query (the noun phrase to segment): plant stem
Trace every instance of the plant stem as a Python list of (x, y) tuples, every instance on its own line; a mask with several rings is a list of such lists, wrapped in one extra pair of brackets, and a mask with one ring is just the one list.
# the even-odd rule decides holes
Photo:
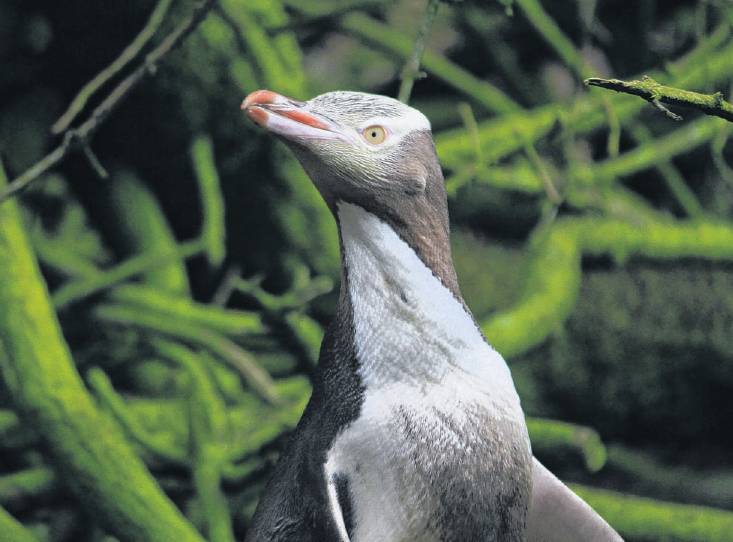
[(425, 49), (432, 24), (438, 11), (440, 0), (427, 0), (427, 6), (416, 36), (412, 52), (400, 74), (401, 83), (398, 94), (398, 99), (404, 103), (408, 103), (415, 80), (421, 76), (420, 67), (420, 62)]
[(117, 74), (131, 61), (135, 58), (159, 28), (173, 0), (159, 0), (142, 30), (125, 48), (119, 56), (109, 65), (101, 71), (91, 80), (85, 84), (72, 101), (65, 112), (52, 126), (53, 134), (59, 134), (68, 129), (76, 116), (85, 106), (94, 93)]
[(135, 256), (111, 268), (96, 275), (74, 280), (58, 288), (52, 296), (53, 303), (58, 310), (72, 303), (120, 283), (144, 272), (156, 266), (160, 266), (169, 262), (194, 256), (204, 251), (204, 243), (202, 239), (195, 239), (180, 244), (175, 250), (165, 254), (147, 253)]
[[(457, 65), (443, 56), (428, 50), (423, 53), (422, 65), (426, 71), (442, 81), (470, 97), (489, 111), (497, 113), (506, 113), (520, 111), (521, 107), (510, 97), (493, 85), (474, 76), (467, 70)], [(372, 44), (377, 47), (401, 58), (408, 58), (412, 51), (412, 44), (408, 37), (399, 31), (392, 28), (363, 13), (355, 12), (344, 16), (341, 20), (340, 26), (347, 32)]]

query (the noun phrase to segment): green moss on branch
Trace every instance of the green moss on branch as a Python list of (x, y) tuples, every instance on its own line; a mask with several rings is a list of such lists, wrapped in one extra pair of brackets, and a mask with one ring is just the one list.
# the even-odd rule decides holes
[(537, 234), (531, 241), (532, 256), (527, 271), (525, 292), (513, 307), (495, 314), (481, 323), (482, 329), (494, 347), (506, 357), (516, 356), (539, 344), (562, 325), (574, 308), (579, 292), (581, 276), (581, 258), (583, 254), (596, 255), (611, 254), (619, 262), (634, 254), (657, 258), (697, 257), (712, 260), (733, 260), (733, 226), (705, 221), (679, 222), (646, 216), (642, 226), (612, 218), (570, 218), (557, 221), (549, 231)]
[(0, 507), (0, 539), (10, 542), (38, 542), (38, 538), (35, 537), (31, 531), (26, 528), (8, 513), (4, 508)]
[[(595, 185), (611, 185), (615, 180), (656, 167), (664, 168), (672, 158), (691, 151), (711, 141), (717, 134), (722, 123), (717, 118), (701, 118), (654, 140), (644, 140), (635, 148), (619, 155), (585, 167), (567, 169), (560, 177), (568, 180), (563, 191), (567, 203), (581, 209), (588, 204), (587, 191)], [(480, 182), (496, 188), (541, 195), (546, 189), (541, 175), (536, 167), (532, 167), (526, 160), (519, 158), (507, 165), (488, 167), (465, 167), (463, 171), (447, 179), (447, 187), (449, 195), (455, 195), (460, 188), (470, 181)], [(693, 216), (700, 216), (702, 210), (695, 197), (683, 183), (679, 186), (679, 179), (674, 179), (678, 184), (671, 185), (675, 194), (685, 209)]]
[[(658, 106), (660, 102), (671, 105), (697, 109), (708, 115), (719, 117), (733, 123), (733, 105), (724, 100), (721, 91), (714, 94), (703, 94), (660, 84), (651, 77), (645, 76), (640, 80), (625, 81), (616, 79), (589, 78), (584, 81), (586, 85), (595, 86), (641, 97), (647, 101)], [(672, 114), (676, 121), (682, 118)]]
[(420, 66), (420, 62), (425, 49), (431, 26), (437, 14), (439, 6), (439, 0), (427, 0), (427, 4), (425, 12), (417, 32), (417, 35), (414, 41), (412, 53), (408, 58), (400, 74), (401, 83), (398, 93), (398, 99), (404, 103), (408, 103), (415, 80), (421, 77)]
[(234, 538), (228, 503), (221, 487), (222, 472), (228, 458), (226, 437), (229, 431), (227, 414), (224, 403), (217, 391), (206, 367), (206, 358), (176, 343), (161, 340), (156, 342), (156, 346), (163, 354), (179, 363), (186, 371), (189, 378), (188, 413), (190, 432), (190, 446), (193, 458), (192, 471), (194, 485), (198, 499), (204, 512), (206, 534), (212, 542), (233, 542)]
[(727, 511), (701, 506), (685, 505), (654, 500), (575, 484), (571, 484), (571, 488), (590, 505), (628, 540), (655, 542), (687, 542), (692, 541), (725, 542), (730, 540), (730, 534), (733, 530), (733, 513)]
[(197, 325), (230, 336), (241, 336), (245, 334), (253, 334), (264, 333), (266, 329), (259, 314), (241, 310), (229, 309), (209, 304), (198, 303), (189, 299), (173, 296), (167, 293), (148, 287), (129, 284), (117, 287), (110, 291), (110, 297), (117, 301), (137, 307), (141, 310), (155, 314), (159, 317), (182, 321), (190, 325)]
[(189, 466), (188, 455), (185, 449), (177, 447), (171, 442), (165, 439), (166, 434), (150, 434), (142, 427), (137, 418), (130, 413), (124, 400), (116, 391), (106, 374), (100, 369), (94, 368), (89, 371), (87, 377), (89, 382), (96, 394), (101, 405), (110, 412), (132, 440), (138, 444), (144, 451), (158, 459), (177, 466)]
[(53, 492), (58, 488), (58, 480), (55, 472), (47, 467), (34, 467), (0, 476), (0, 504), (4, 505), (24, 500)]
[(224, 260), (226, 253), (226, 232), (224, 211), (225, 206), (220, 188), (221, 184), (216, 166), (212, 139), (207, 135), (199, 135), (193, 141), (190, 152), (199, 189), (202, 206), (203, 223), (201, 237), (206, 248), (206, 252), (209, 262), (214, 266), (219, 266)]
[[(554, 103), (523, 112), (516, 112), (480, 122), (478, 134), (484, 164), (491, 164), (523, 148), (527, 142), (535, 142), (550, 133), (559, 120), (561, 111)], [(654, 77), (661, 80), (668, 79), (670, 84), (678, 86), (696, 86), (704, 84), (719, 84), (728, 80), (733, 73), (733, 64), (729, 61), (733, 54), (733, 42), (717, 51), (709, 52), (704, 62), (693, 64), (683, 71), (678, 71), (673, 63), (669, 69), (673, 76), (655, 72)], [(436, 147), (443, 166), (456, 172), (475, 160), (475, 145), (464, 129), (442, 131), (435, 136)], [(589, 95), (574, 102), (569, 119), (576, 134), (585, 134), (600, 127), (608, 120), (603, 101)], [(622, 125), (629, 121), (644, 107), (644, 103), (625, 95), (613, 95), (610, 102)], [(685, 58), (677, 64), (688, 64)]]
[(132, 257), (121, 263), (92, 276), (85, 277), (68, 282), (54, 292), (52, 299), (56, 308), (61, 308), (116, 285), (156, 267), (177, 260), (194, 256), (202, 252), (205, 248), (201, 239), (194, 240), (180, 243), (175, 249), (169, 252), (160, 254), (156, 253), (146, 253)]
[[(99, 412), (77, 373), (49, 300), (48, 293), (22, 224), (16, 202), (10, 201), (0, 206), (0, 302), (4, 309), (0, 314), (0, 364), (2, 375), (15, 403), (29, 423), (41, 434), (56, 467), (71, 490), (87, 509), (121, 540), (146, 542), (201, 541), (199, 535), (165, 495), (112, 421)], [(0, 188), (5, 186), (5, 178), (0, 170)]]
[[(177, 242), (160, 205), (153, 194), (136, 176), (129, 172), (122, 172), (115, 175), (108, 189), (111, 204), (108, 209), (115, 215), (115, 223), (120, 231), (126, 255), (139, 254), (176, 254)], [(165, 264), (152, 267), (142, 272), (142, 279), (151, 286), (167, 291), (190, 296), (190, 289), (183, 257), (170, 257)]]
[(193, 343), (204, 347), (214, 353), (222, 360), (238, 370), (253, 391), (269, 402), (275, 404), (279, 402), (271, 377), (257, 362), (255, 358), (232, 341), (211, 329), (206, 329), (181, 319), (177, 320), (161, 318), (154, 313), (141, 312), (134, 306), (119, 304), (114, 305), (102, 305), (95, 310), (96, 316), (105, 321), (130, 326), (134, 326), (179, 339), (188, 343)]
[(533, 451), (537, 455), (562, 453), (569, 451), (574, 452), (583, 457), (586, 468), (591, 472), (596, 472), (604, 466), (607, 456), (606, 449), (598, 434), (594, 429), (562, 421), (538, 418), (527, 418), (527, 424)]

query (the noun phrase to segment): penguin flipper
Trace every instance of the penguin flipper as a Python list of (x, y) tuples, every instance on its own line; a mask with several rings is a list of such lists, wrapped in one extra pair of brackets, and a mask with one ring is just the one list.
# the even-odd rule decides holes
[(586, 503), (556, 477), (535, 458), (533, 458), (533, 486), (527, 524), (527, 542), (579, 542), (583, 541), (606, 542), (624, 542), (619, 534), (599, 515)]

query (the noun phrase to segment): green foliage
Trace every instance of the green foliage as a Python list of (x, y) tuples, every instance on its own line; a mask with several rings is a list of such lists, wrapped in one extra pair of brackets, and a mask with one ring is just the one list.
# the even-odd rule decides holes
[[(104, 518), (110, 529), (121, 537), (143, 541), (184, 540), (200, 540), (199, 536), (162, 492), (139, 458), (134, 453), (115, 425), (98, 411), (76, 371), (48, 297), (46, 288), (24, 231), (16, 203), (11, 201), (0, 208), (0, 267), (5, 275), (0, 284), (0, 298), (5, 309), (0, 317), (0, 362), (5, 383), (23, 414), (47, 442), (53, 462), (61, 469), (70, 488), (81, 501)], [(0, 169), (0, 187), (6, 184), (3, 173)]]
[(16, 520), (1, 507), (0, 508), (0, 532), (3, 532), (2, 537), (6, 540), (16, 542), (37, 542), (38, 539), (27, 529), (20, 523)]
[(206, 248), (206, 254), (211, 264), (215, 266), (221, 265), (225, 256), (225, 229), (224, 206), (220, 188), (220, 182), (214, 158), (214, 151), (211, 139), (205, 136), (198, 136), (193, 142), (191, 148), (191, 155), (200, 191), (200, 197), (203, 207), (203, 221), (201, 238)]
[[(158, 254), (176, 251), (176, 242), (173, 233), (156, 199), (143, 183), (130, 172), (122, 172), (110, 184), (109, 190), (112, 203), (112, 210), (116, 217), (122, 234), (126, 254), (145, 253)], [(180, 259), (174, 259), (165, 265), (147, 270), (142, 276), (143, 280), (151, 286), (184, 295), (191, 295), (184, 262)], [(210, 235), (207, 229), (207, 240)]]
[(636, 542), (658, 541), (663, 542), (676, 542), (691, 541), (722, 542), (728, 540), (733, 526), (733, 513), (705, 507), (663, 503), (649, 499), (616, 493), (611, 491), (572, 485), (572, 489), (617, 528), (625, 539)]
[(527, 418), (527, 425), (532, 445), (533, 453), (538, 456), (555, 454), (568, 449), (574, 450), (580, 453), (587, 469), (592, 472), (600, 470), (606, 462), (606, 449), (597, 432), (592, 429), (564, 422), (553, 420), (533, 418)]
[(526, 360), (536, 375), (539, 388), (554, 407), (552, 415), (592, 424), (609, 438), (624, 438), (648, 444), (672, 442), (695, 448), (705, 441), (724, 448), (731, 445), (730, 434), (719, 430), (733, 414), (727, 398), (733, 389), (733, 373), (729, 361), (733, 353), (730, 330), (733, 323), (733, 276), (730, 269), (700, 263), (661, 268), (648, 262), (635, 263), (632, 267), (586, 273), (577, 305), (565, 331)]

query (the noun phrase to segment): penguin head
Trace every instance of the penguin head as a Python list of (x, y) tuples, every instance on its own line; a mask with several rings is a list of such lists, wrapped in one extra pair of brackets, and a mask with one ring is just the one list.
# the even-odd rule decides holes
[(252, 121), (284, 141), (292, 150), (331, 208), (339, 201), (355, 202), (363, 205), (370, 201), (405, 202), (424, 194), (430, 182), (439, 183), (441, 191), (443, 180), (432, 139), (430, 123), (421, 112), (392, 98), (359, 92), (339, 91), (325, 93), (305, 102), (294, 100), (268, 90), (259, 90), (248, 95), (242, 104), (242, 109)]

